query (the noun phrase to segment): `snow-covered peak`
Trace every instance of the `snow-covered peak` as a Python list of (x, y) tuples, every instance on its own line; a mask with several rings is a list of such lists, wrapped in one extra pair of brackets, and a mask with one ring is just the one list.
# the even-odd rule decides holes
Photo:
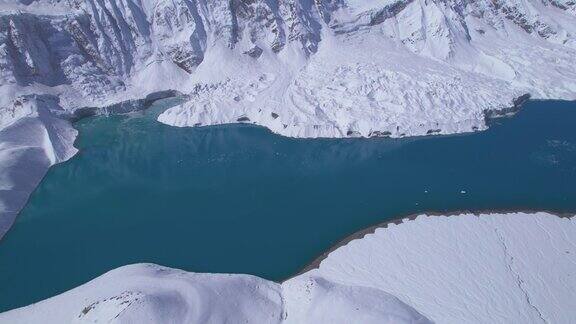
[(401, 0), (253, 0), (216, 1), (194, 0), (101, 0), (41, 0), (29, 1), (3, 0), (0, 4), (0, 86), (58, 95), (65, 110), (72, 110), (85, 106), (104, 106), (129, 99), (141, 98), (156, 91), (177, 90), (199, 100), (191, 101), (161, 117), (164, 123), (188, 126), (247, 121), (263, 125), (278, 133), (291, 136), (402, 136), (471, 131), (485, 128), (483, 111), (512, 107), (516, 98), (528, 93), (537, 98), (575, 99), (576, 93), (574, 3), (567, 1), (508, 0), (448, 1)]

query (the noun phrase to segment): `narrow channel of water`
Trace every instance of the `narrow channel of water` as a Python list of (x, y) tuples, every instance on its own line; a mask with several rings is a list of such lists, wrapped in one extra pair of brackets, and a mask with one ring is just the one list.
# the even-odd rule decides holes
[(77, 123), (80, 135), (76, 145), (82, 150), (75, 158), (51, 169), (7, 235), (0, 243), (0, 311), (32, 303), (79, 285), (115, 267), (138, 262), (152, 262), (189, 271), (247, 273), (278, 281), (296, 272), (332, 245), (349, 234), (370, 225), (403, 215), (429, 210), (548, 209), (559, 211), (576, 211), (576, 102), (528, 102), (516, 117), (496, 121), (489, 131), (467, 135), (397, 140), (385, 139), (293, 139), (277, 136), (262, 128), (242, 125), (201, 128), (175, 128), (158, 123), (152, 117), (168, 103), (158, 104), (144, 115), (88, 118)]

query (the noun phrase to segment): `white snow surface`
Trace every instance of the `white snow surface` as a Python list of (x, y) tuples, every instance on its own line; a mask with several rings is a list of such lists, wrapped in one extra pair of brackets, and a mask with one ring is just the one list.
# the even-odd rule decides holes
[(0, 239), (5, 234), (12, 224), (19, 211), (25, 204), (30, 194), (35, 188), (51, 165), (67, 160), (78, 151), (72, 146), (78, 132), (68, 122), (57, 116), (61, 109), (56, 98), (46, 95), (29, 95), (20, 97), (15, 100), (15, 110), (5, 112), (5, 116), (9, 114), (14, 115), (19, 114), (18, 119), (13, 119), (11, 123), (0, 129)]
[(191, 96), (189, 101), (162, 114), (159, 121), (176, 126), (196, 126), (238, 122), (256, 123), (284, 135), (297, 137), (404, 136), (475, 131), (485, 129), (484, 111), (512, 107), (515, 99), (524, 94), (543, 99), (576, 99), (576, 3), (568, 0), (313, 0), (100, 0), (0, 0), (0, 85), (3, 95), (0, 106), (9, 107), (18, 94), (47, 93), (59, 96), (62, 108), (69, 111), (86, 106), (101, 107), (132, 99), (140, 99), (151, 93), (164, 90), (176, 90)]
[(0, 314), (0, 323), (168, 323), (349, 323), (350, 319), (358, 320), (363, 323), (431, 323), (426, 318), (396, 298), (380, 290), (367, 287), (349, 287), (311, 276), (302, 276), (280, 284), (249, 275), (205, 274), (191, 273), (150, 264), (137, 264), (116, 269), (86, 284), (61, 295), (27, 307)]
[(572, 323), (576, 315), (576, 310), (573, 306), (576, 299), (576, 224), (574, 218), (562, 218), (542, 212), (533, 214), (520, 213), (483, 215), (431, 216), (423, 215), (399, 225), (391, 224), (335, 250), (321, 263), (319, 268), (308, 273), (341, 284), (372, 287), (388, 292), (414, 308), (435, 323)]
[(506, 214), (460, 215), (447, 217), (422, 215), (397, 225), (390, 224), (336, 249), (321, 262), (319, 267), (279, 284), (248, 275), (203, 274), (191, 273), (149, 264), (132, 265), (119, 268), (66, 293), (32, 305), (0, 314), (0, 323), (69, 323), (74, 322), (175, 323), (389, 323), (571, 323), (576, 316), (573, 304), (576, 299), (576, 226), (572, 218), (562, 218), (546, 213), (519, 213)]

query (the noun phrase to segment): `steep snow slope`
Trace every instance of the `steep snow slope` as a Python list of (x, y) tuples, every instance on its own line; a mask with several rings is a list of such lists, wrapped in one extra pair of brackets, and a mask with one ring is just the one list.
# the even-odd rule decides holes
[(98, 0), (3, 0), (0, 4), (0, 84), (8, 94), (0, 104), (5, 107), (13, 106), (11, 94), (42, 92), (60, 95), (63, 109), (71, 110), (84, 106), (101, 106), (144, 96), (152, 92), (171, 89), (191, 94), (190, 101), (168, 111), (159, 118), (170, 125), (189, 126), (234, 122), (252, 122), (266, 126), (281, 134), (300, 137), (395, 136), (472, 131), (485, 128), (484, 111), (512, 107), (516, 98), (528, 92), (537, 98), (575, 99), (576, 95), (575, 59), (576, 5), (571, 1), (548, 0), (517, 1), (513, 0), (441, 1), (407, 0), (233, 0), (206, 1), (202, 0)]
[(23, 96), (16, 99), (15, 104), (18, 109), (8, 113), (20, 115), (16, 121), (0, 130), (0, 239), (11, 225), (19, 211), (27, 201), (29, 194), (33, 191), (51, 165), (67, 160), (75, 154), (77, 150), (72, 146), (78, 132), (67, 121), (58, 118), (58, 114), (62, 112), (56, 98), (45, 95), (37, 96)]
[(154, 323), (158, 321), (194, 323), (219, 322), (351, 323), (428, 323), (432, 321), (439, 323), (570, 323), (576, 314), (572, 304), (576, 297), (575, 226), (573, 220), (544, 213), (529, 214), (515, 213), (497, 215), (421, 216), (398, 225), (391, 224), (335, 250), (315, 269), (279, 284), (246, 275), (198, 274), (144, 264), (123, 267), (112, 271), (82, 286), (61, 295), (30, 306), (0, 314), (0, 323), (89, 322), (121, 322)]

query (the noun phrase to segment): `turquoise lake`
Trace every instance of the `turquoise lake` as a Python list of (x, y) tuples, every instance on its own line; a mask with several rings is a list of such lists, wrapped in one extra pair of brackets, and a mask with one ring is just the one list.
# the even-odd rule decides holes
[(488, 131), (466, 135), (400, 139), (293, 139), (275, 135), (263, 128), (246, 125), (236, 125), (200, 128), (176, 128), (157, 123), (153, 117), (169, 104), (169, 100), (157, 104), (144, 113), (121, 116), (87, 118), (75, 124), (81, 133), (76, 143), (81, 152), (70, 161), (51, 168), (10, 231), (0, 243), (0, 311), (22, 306), (57, 294), (81, 284), (111, 269), (131, 263), (150, 262), (197, 272), (225, 272), (254, 274), (268, 279), (281, 280), (294, 274), (328, 248), (351, 233), (376, 223), (423, 211), (485, 210), (490, 209), (542, 209), (564, 212), (576, 212), (576, 102), (530, 101), (515, 117), (495, 120)]

